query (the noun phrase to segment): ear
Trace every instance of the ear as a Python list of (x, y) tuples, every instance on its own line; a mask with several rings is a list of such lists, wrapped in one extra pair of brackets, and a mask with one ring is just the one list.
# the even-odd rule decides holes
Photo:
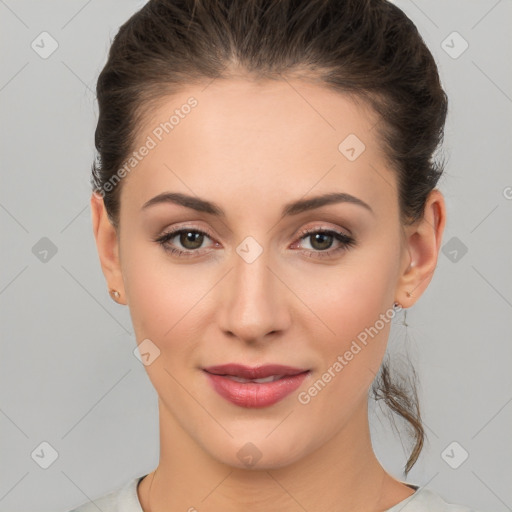
[(405, 244), (402, 269), (397, 286), (395, 296), (397, 301), (405, 308), (412, 306), (424, 292), (431, 280), (436, 267), (446, 220), (446, 208), (443, 195), (438, 189), (433, 189), (427, 198), (422, 219), (413, 224), (404, 228)]
[(106, 279), (109, 290), (112, 289), (117, 290), (120, 294), (120, 298), (115, 300), (121, 304), (126, 304), (126, 295), (122, 275), (119, 256), (119, 244), (117, 232), (107, 215), (103, 199), (100, 195), (93, 193), (90, 201), (93, 231), (96, 242), (99, 257), (103, 273)]

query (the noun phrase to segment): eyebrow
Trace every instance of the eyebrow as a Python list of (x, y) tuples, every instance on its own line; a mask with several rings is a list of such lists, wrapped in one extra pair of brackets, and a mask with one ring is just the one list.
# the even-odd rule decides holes
[[(358, 205), (363, 207), (373, 214), (375, 213), (370, 206), (362, 200), (352, 195), (345, 193), (328, 193), (307, 199), (300, 199), (286, 204), (282, 209), (281, 218), (296, 215), (307, 211), (316, 209), (326, 205), (338, 203), (349, 203)], [(225, 212), (216, 203), (203, 199), (181, 193), (176, 193), (166, 192), (158, 195), (149, 200), (142, 206), (142, 211), (156, 204), (169, 203), (180, 205), (197, 211), (206, 213), (220, 217), (226, 217)]]

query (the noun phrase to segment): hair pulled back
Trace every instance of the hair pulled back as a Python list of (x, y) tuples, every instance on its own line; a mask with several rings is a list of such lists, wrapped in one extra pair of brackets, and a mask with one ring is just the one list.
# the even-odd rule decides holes
[[(99, 115), (95, 136), (97, 158), (92, 167), (91, 183), (94, 191), (102, 196), (111, 222), (118, 229), (122, 181), (116, 186), (107, 186), (133, 150), (135, 138), (146, 113), (161, 97), (192, 85), (216, 78), (227, 78), (241, 72), (256, 79), (304, 78), (364, 101), (378, 114), (377, 130), (388, 161), (396, 172), (401, 221), (404, 225), (422, 218), (426, 199), (442, 175), (444, 164), (434, 160), (434, 153), (442, 141), (448, 100), (441, 86), (436, 63), (414, 24), (398, 7), (385, 0), (151, 0), (121, 26), (111, 45), (107, 61), (97, 80)], [(406, 475), (420, 455), (425, 436), (416, 393), (415, 378), (392, 383), (388, 364), (384, 362), (372, 388), (374, 399), (383, 399), (393, 412), (405, 419), (411, 428), (414, 446), (405, 467)]]

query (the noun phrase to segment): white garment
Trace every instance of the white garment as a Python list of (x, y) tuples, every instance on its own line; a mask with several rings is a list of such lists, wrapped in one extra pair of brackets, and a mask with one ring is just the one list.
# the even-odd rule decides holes
[[(111, 493), (97, 499), (92, 502), (86, 503), (68, 512), (98, 512), (99, 509), (103, 512), (143, 512), (137, 493), (137, 485), (144, 476), (136, 478), (130, 481), (121, 488)], [(417, 490), (415, 493), (386, 511), (387, 512), (476, 512), (475, 510), (462, 506), (447, 503), (438, 495), (430, 490), (416, 486), (410, 486)]]

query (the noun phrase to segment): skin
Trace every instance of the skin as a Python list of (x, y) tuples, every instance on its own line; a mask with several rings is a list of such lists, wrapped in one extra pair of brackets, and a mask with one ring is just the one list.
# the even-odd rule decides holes
[[(400, 225), (395, 171), (387, 165), (375, 127), (378, 118), (373, 112), (345, 96), (303, 79), (257, 82), (238, 77), (192, 86), (161, 101), (139, 129), (135, 146), (140, 147), (156, 126), (194, 95), (199, 103), (122, 181), (119, 233), (110, 224), (101, 197), (91, 196), (93, 228), (102, 267), (108, 286), (120, 292), (119, 304), (128, 304), (138, 344), (148, 337), (161, 353), (146, 369), (159, 397), (160, 459), (157, 469), (141, 481), (137, 491), (144, 511), (188, 510), (192, 507), (202, 511), (341, 511), (386, 510), (411, 495), (413, 490), (387, 473), (377, 460), (371, 445), (367, 408), (367, 392), (382, 362), (391, 326), (390, 322), (307, 404), (300, 404), (297, 396), (318, 380), (366, 327), (372, 326), (397, 300), (405, 309), (413, 305), (427, 288), (436, 266), (446, 217), (444, 198), (437, 188), (429, 195), (422, 219), (411, 226)], [(272, 362), (311, 369), (310, 375), (297, 391), (270, 407), (255, 409), (240, 408), (216, 394), (200, 368), (232, 361), (253, 366)], [(153, 239), (175, 227), (209, 230), (213, 237), (204, 236), (199, 255), (184, 259), (170, 254)], [(373, 213), (354, 203), (336, 203), (285, 218), (280, 216), (284, 203), (329, 192), (346, 192), (370, 204)], [(180, 192), (216, 202), (227, 214), (223, 219), (168, 202), (141, 211), (143, 203), (163, 192)], [(353, 235), (358, 244), (323, 258), (308, 257), (343, 247), (334, 237), (315, 244), (314, 236), (299, 237), (301, 228), (329, 229)], [(355, 161), (349, 161), (337, 148), (348, 134), (355, 134), (367, 147)], [(264, 250), (256, 260), (248, 264), (235, 250), (247, 236), (253, 237)], [(236, 453), (250, 441), (262, 455), (254, 467), (245, 466)], [(167, 243), (184, 251), (199, 247), (177, 236)]]

